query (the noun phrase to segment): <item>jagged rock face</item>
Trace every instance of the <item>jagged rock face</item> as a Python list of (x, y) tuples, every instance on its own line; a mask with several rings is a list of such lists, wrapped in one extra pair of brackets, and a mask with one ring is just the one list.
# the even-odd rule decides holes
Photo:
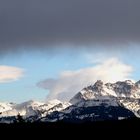
[(92, 100), (97, 99), (101, 101), (103, 98), (103, 100), (108, 99), (111, 101), (114, 98), (116, 98), (117, 102), (122, 106), (131, 111), (138, 117), (140, 117), (140, 81), (139, 81), (135, 83), (129, 80), (125, 80), (127, 81), (121, 81), (114, 83), (109, 83), (103, 84), (103, 82), (102, 81), (98, 81), (93, 85), (87, 87), (82, 90), (69, 101), (73, 104), (77, 104), (84, 101), (84, 102), (87, 100)]
[(130, 81), (126, 81), (124, 82), (117, 82), (114, 86), (114, 88), (113, 88), (116, 93), (120, 94), (124, 94), (126, 96), (130, 96), (134, 94), (136, 93), (134, 92), (136, 92), (140, 89), (135, 85), (137, 84), (135, 84)]
[(135, 83), (135, 84), (137, 88), (140, 88), (140, 80)]
[(140, 98), (140, 82), (133, 83), (132, 81), (128, 80), (127, 80), (123, 82), (119, 82), (121, 81), (114, 83), (108, 83), (104, 84), (101, 80), (97, 81), (94, 85), (89, 86), (85, 88), (81, 91), (69, 101), (73, 104), (74, 104), (82, 100), (87, 100), (96, 98), (97, 100), (97, 98), (110, 97), (108, 98), (113, 97), (118, 97), (116, 98), (123, 97), (136, 98)]
[(94, 84), (93, 88), (90, 88), (96, 91), (100, 94), (103, 89), (103, 82), (100, 80), (99, 80)]

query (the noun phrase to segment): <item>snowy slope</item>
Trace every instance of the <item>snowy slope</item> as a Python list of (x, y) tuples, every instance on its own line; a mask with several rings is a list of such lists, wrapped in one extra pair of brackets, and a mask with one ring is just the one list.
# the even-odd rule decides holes
[(25, 118), (25, 119), (30, 118), (32, 120), (33, 120), (35, 116), (35, 119), (37, 119), (41, 117), (43, 117), (50, 113), (54, 111), (59, 111), (63, 109), (64, 109), (70, 105), (70, 103), (65, 103), (64, 101), (64, 103), (58, 100), (53, 100), (46, 103), (34, 101), (31, 100), (20, 104), (16, 104), (11, 107), (13, 108), (10, 108), (4, 111), (0, 114), (0, 118), (6, 118), (5, 120), (2, 120), (8, 122), (7, 119), (7, 116), (9, 121), (9, 117), (17, 117), (18, 113), (19, 114)]
[(139, 118), (140, 118), (140, 99), (128, 98), (122, 98), (119, 100), (122, 105), (123, 106), (128, 109), (132, 111), (132, 113), (133, 111), (135, 115)]
[(11, 103), (0, 103), (0, 114), (5, 111), (10, 110), (11, 110), (13, 105), (15, 104)]
[(0, 117), (9, 116), (17, 116), (19, 114), (23, 116), (29, 116), (33, 114), (34, 114), (34, 110), (39, 106), (43, 104), (44, 103), (37, 102), (30, 100), (32, 101), (29, 101), (19, 104), (14, 105), (12, 108), (12, 109), (7, 110), (1, 113)]

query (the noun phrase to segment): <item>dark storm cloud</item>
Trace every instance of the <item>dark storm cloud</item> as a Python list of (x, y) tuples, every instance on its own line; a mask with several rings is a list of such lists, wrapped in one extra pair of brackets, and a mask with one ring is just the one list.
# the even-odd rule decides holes
[[(0, 52), (11, 50), (18, 48), (23, 48), (20, 46), (29, 46), (32, 48), (38, 48), (34, 46), (49, 46), (64, 43), (76, 43), (80, 44), (89, 43), (106, 43), (111, 42), (118, 43), (130, 41), (139, 42), (140, 40), (140, 0), (0, 0)], [(23, 49), (28, 49), (27, 47)]]

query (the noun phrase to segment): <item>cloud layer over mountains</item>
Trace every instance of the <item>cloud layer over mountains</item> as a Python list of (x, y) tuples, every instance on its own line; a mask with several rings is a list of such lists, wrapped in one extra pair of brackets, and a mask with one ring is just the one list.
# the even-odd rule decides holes
[(123, 63), (119, 60), (116, 58), (111, 58), (109, 59), (104, 61), (97, 64), (97, 65), (90, 67), (81, 69), (74, 71), (65, 71), (61, 73), (57, 79), (47, 79), (38, 83), (38, 86), (49, 90), (49, 95), (47, 96), (47, 100), (54, 99), (56, 98), (62, 100), (68, 100), (73, 97), (76, 93), (83, 89), (83, 87), (87, 86), (91, 84), (92, 84), (98, 80), (102, 80), (105, 82), (115, 82), (120, 80), (124, 81), (123, 80), (131, 79), (131, 73), (133, 70), (134, 69), (130, 66)]

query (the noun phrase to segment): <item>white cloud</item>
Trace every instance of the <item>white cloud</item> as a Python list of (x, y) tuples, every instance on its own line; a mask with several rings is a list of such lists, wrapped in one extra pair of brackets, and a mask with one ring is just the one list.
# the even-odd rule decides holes
[(15, 81), (22, 77), (24, 72), (24, 70), (20, 68), (8, 66), (0, 65), (0, 83), (5, 83)]
[(133, 70), (133, 68), (132, 67), (128, 65), (123, 63), (116, 58), (111, 58), (105, 61), (101, 62), (100, 61), (97, 65), (90, 67), (81, 69), (74, 71), (65, 71), (61, 73), (57, 79), (47, 79), (39, 83), (38, 85), (41, 87), (49, 90), (49, 94), (47, 98), (48, 100), (51, 99), (57, 98), (63, 100), (68, 100), (84, 87), (90, 84), (92, 84), (98, 80), (101, 80), (105, 82), (114, 82), (123, 80), (130, 79), (131, 73)]

